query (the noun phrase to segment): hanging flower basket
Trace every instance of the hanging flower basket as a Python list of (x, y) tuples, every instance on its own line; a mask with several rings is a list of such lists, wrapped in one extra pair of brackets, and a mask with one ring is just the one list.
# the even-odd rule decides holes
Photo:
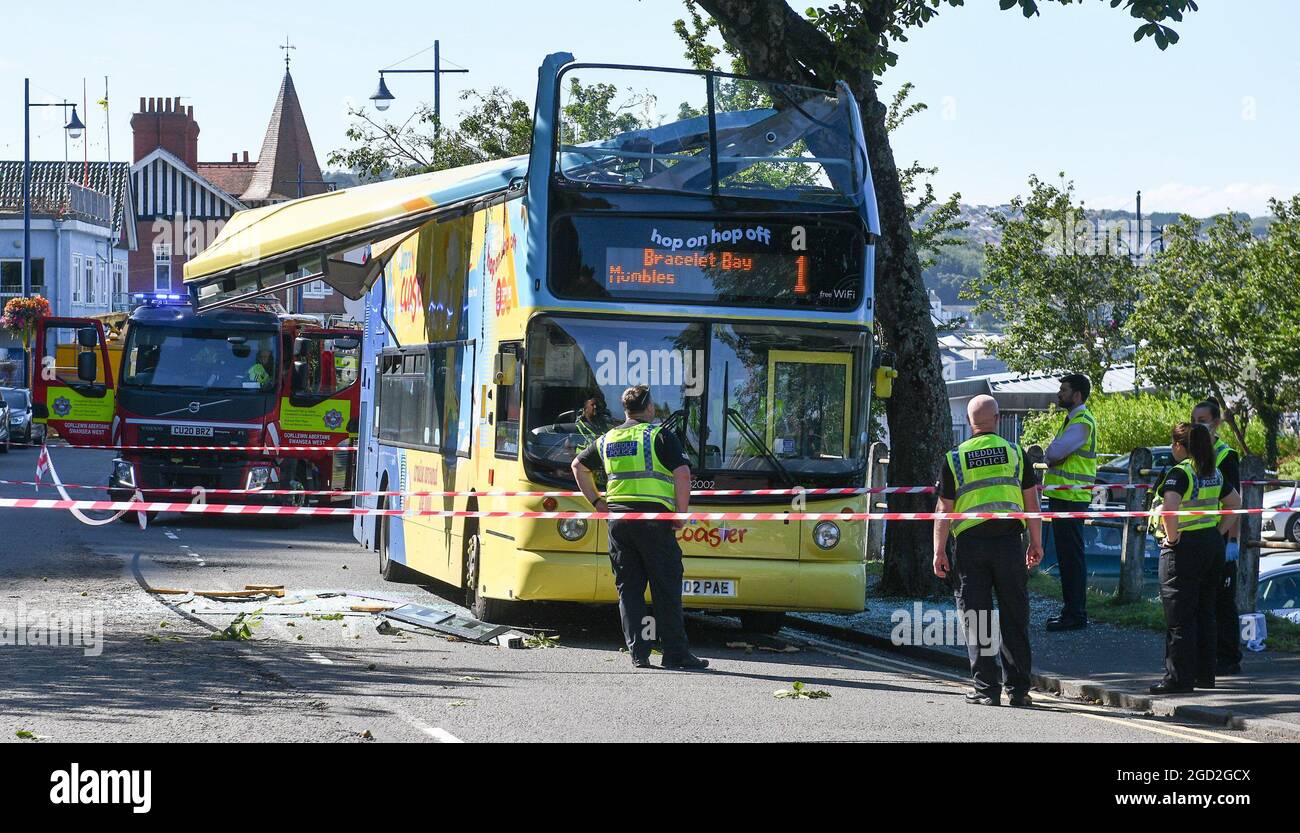
[(10, 299), (5, 305), (0, 320), (0, 326), (16, 334), (20, 337), (25, 351), (30, 349), (32, 339), (38, 322), (50, 316), (51, 310), (48, 300), (39, 295), (29, 297), (19, 297)]

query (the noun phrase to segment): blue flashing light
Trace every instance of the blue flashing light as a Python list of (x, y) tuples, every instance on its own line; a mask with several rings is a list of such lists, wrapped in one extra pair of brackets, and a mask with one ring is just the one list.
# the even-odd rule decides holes
[(171, 306), (188, 305), (188, 300), (184, 294), (176, 293), (135, 293), (132, 298), (135, 303), (152, 306)]

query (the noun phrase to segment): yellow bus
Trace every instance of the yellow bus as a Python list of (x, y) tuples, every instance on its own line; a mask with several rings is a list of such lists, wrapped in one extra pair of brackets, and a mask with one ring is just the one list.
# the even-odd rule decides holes
[[(798, 495), (810, 487), (861, 488), (866, 477), (869, 387), (872, 379), (873, 247), (879, 225), (859, 114), (847, 87), (819, 90), (719, 73), (577, 62), (566, 52), (548, 56), (540, 69), (530, 155), (352, 188), (237, 214), (210, 248), (186, 265), (186, 283), (200, 310), (317, 278), (365, 304), (357, 488), (398, 494), (357, 499), (360, 506), (417, 510), (592, 510), (575, 490), (569, 462), (598, 435), (622, 421), (619, 393), (630, 384), (649, 384), (661, 421), (678, 435), (693, 464), (693, 507), (702, 511), (866, 511), (866, 495)], [(377, 552), (381, 573), (391, 581), (433, 579), (461, 588), (476, 617), (505, 622), (517, 601), (616, 602), (604, 521), (414, 515), (357, 517), (355, 538)], [(685, 606), (735, 613), (750, 630), (775, 631), (786, 611), (859, 611), (865, 602), (864, 525), (832, 521), (688, 522), (678, 534), (685, 556)], [(422, 491), (456, 492), (447, 497), (411, 496)], [(720, 489), (769, 494), (715, 495)]]

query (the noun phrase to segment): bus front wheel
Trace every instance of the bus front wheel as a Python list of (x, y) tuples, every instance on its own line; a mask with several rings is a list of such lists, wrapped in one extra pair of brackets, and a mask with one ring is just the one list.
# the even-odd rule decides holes
[(739, 617), (743, 630), (759, 634), (774, 635), (782, 629), (785, 621), (785, 614), (781, 612), (769, 612), (752, 611), (741, 613)]
[(463, 572), (464, 578), (465, 604), (475, 619), (494, 624), (506, 624), (515, 608), (514, 603), (507, 601), (489, 598), (480, 594), (478, 590), (481, 582), (481, 559), (482, 547), (480, 535), (476, 532), (468, 532), (465, 537), (464, 568)]

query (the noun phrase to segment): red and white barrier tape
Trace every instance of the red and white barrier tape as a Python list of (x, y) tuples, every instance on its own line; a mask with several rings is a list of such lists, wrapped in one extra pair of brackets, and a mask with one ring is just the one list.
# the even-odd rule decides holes
[[(782, 521), (803, 520), (877, 521), (882, 520), (958, 520), (1100, 518), (1146, 517), (1148, 513), (1139, 510), (994, 513), (889, 512), (881, 513), (817, 512), (624, 512), (453, 510), (394, 509), (373, 509), (357, 507), (295, 507), (138, 501), (95, 501), (19, 498), (0, 498), (0, 508), (36, 509), (198, 513), (234, 515), (346, 516), (371, 515), (443, 517), (622, 520)], [(1211, 510), (1180, 510), (1157, 513), (1163, 516), (1212, 516), (1262, 513), (1262, 508)]]
[(211, 452), (215, 451), (240, 452), (336, 452), (341, 451), (356, 452), (357, 446), (216, 446), (160, 445), (69, 445), (63, 446), (47, 446), (70, 449), (132, 451), (202, 451)]

